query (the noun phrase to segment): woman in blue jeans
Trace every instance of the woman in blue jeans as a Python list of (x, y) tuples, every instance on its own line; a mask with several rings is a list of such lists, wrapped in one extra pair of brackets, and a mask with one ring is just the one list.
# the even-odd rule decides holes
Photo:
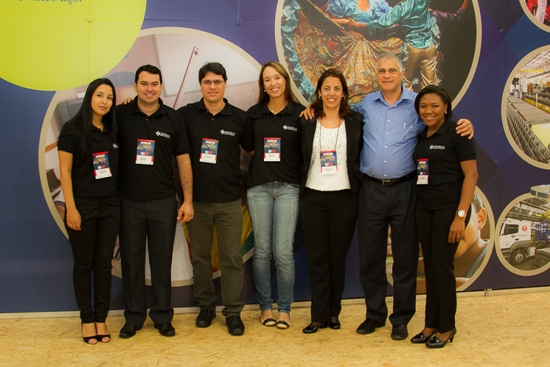
[[(301, 155), (300, 150), (300, 129), (299, 114), (305, 109), (296, 99), (291, 90), (289, 74), (279, 62), (265, 62), (262, 67), (259, 78), (259, 92), (258, 103), (249, 109), (248, 113), (252, 121), (252, 132), (251, 136), (254, 141), (254, 152), (247, 179), (247, 199), (254, 232), (255, 246), (253, 261), (253, 272), (261, 313), (260, 320), (264, 326), (276, 326), (281, 329), (287, 329), (290, 325), (290, 309), (293, 298), (294, 279), (295, 273), (293, 251), (294, 234), (298, 217), (298, 205)], [(276, 321), (272, 312), (271, 271), (271, 260), (273, 256), (277, 272), (278, 308), (279, 314)]]

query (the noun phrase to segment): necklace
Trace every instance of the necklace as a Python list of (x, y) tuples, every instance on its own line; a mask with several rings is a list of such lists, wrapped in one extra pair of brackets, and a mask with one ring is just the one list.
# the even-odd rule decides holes
[[(321, 119), (321, 122), (325, 122), (329, 124), (333, 124), (331, 123), (335, 122), (334, 120), (326, 118), (326, 116)], [(341, 121), (340, 117), (336, 122), (337, 122), (340, 123)]]
[(288, 105), (288, 100), (285, 105), (281, 108), (277, 110), (269, 108), (269, 107), (268, 105), (268, 110), (273, 114), (275, 115), (280, 112), (284, 110)]

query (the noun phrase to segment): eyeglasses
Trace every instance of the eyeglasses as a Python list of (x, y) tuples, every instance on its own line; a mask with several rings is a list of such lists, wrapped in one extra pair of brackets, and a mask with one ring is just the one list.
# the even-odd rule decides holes
[(202, 80), (201, 82), (203, 85), (208, 86), (212, 85), (219, 86), (224, 83), (224, 80), (223, 80), (217, 79), (219, 80)]

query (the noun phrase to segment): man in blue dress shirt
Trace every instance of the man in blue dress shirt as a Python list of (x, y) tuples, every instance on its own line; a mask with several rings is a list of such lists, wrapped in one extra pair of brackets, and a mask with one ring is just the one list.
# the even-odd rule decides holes
[[(401, 60), (393, 54), (383, 54), (377, 61), (377, 80), (380, 90), (368, 95), (357, 105), (356, 110), (364, 116), (363, 135), (363, 145), (360, 168), (363, 174), (359, 198), (359, 209), (357, 229), (359, 241), (360, 269), (360, 278), (364, 292), (367, 309), (366, 320), (355, 330), (361, 334), (368, 334), (385, 325), (388, 312), (385, 300), (387, 290), (386, 267), (386, 258), (388, 238), (388, 224), (391, 228), (391, 242), (393, 258), (392, 274), (394, 291), (394, 307), (389, 319), (393, 326), (391, 337), (395, 340), (402, 340), (408, 337), (407, 324), (415, 313), (416, 295), (416, 278), (419, 250), (415, 225), (416, 186), (416, 168), (412, 158), (419, 134), (426, 128), (413, 108), (416, 94), (403, 88), (404, 70)], [(456, 133), (473, 136), (473, 131), (470, 121), (460, 119)]]

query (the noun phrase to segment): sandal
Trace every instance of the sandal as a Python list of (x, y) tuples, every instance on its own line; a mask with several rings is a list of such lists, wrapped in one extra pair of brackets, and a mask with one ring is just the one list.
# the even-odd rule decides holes
[[(98, 340), (97, 341), (98, 337), (97, 335), (90, 336), (86, 336), (82, 335), (82, 338), (85, 343), (90, 345), (94, 345), (97, 344)], [(81, 322), (81, 331), (83, 335), (84, 333), (84, 324), (85, 323)], [(94, 328), (95, 330), (95, 326), (94, 324)]]
[(278, 320), (276, 323), (277, 328), (282, 329), (288, 329), (290, 326), (289, 322), (282, 320)]
[(265, 326), (275, 326), (276, 324), (276, 320), (273, 318), (268, 318), (264, 320), (263, 320), (260, 318), (261, 323)]
[[(97, 336), (97, 340), (102, 342), (103, 343), (107, 343), (111, 341), (111, 335), (109, 334), (98, 334)], [(105, 323), (97, 323), (96, 321), (96, 331), (97, 329), (97, 324), (103, 324)], [(105, 329), (107, 329), (106, 325), (105, 325)], [(106, 339), (108, 340), (103, 340)]]

